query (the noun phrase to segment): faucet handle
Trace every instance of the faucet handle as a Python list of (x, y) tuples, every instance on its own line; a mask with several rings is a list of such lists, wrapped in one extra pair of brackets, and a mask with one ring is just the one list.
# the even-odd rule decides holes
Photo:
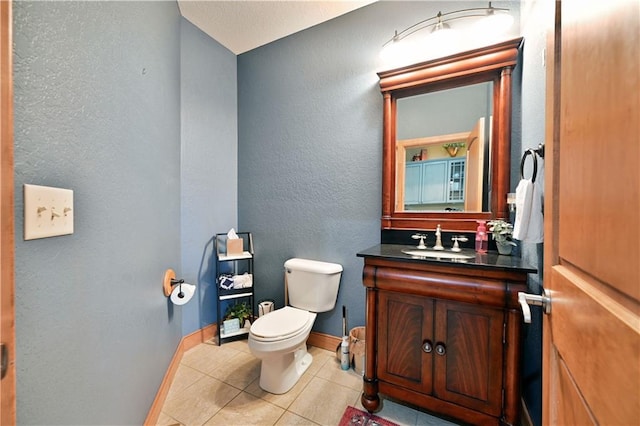
[(419, 239), (420, 241), (417, 247), (419, 249), (425, 249), (427, 248), (424, 242), (424, 240), (427, 236), (427, 234), (426, 234), (417, 233), (411, 236), (412, 239)]
[(458, 243), (459, 241), (463, 242), (467, 242), (468, 240), (468, 238), (466, 236), (462, 235), (457, 235), (459, 236), (454, 236), (452, 237), (452, 241), (454, 241), (454, 244), (451, 250), (455, 252), (460, 252), (461, 250)]

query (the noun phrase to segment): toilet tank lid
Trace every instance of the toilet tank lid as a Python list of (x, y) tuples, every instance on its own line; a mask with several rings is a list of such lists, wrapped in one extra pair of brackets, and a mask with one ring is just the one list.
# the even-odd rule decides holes
[(284, 264), (285, 268), (294, 270), (310, 272), (324, 274), (333, 274), (338, 273), (343, 271), (343, 267), (339, 264), (298, 258), (294, 258), (287, 260)]

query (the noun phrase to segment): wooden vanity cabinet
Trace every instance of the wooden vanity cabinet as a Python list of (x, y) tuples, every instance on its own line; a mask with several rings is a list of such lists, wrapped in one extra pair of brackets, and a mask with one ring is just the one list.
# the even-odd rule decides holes
[(526, 273), (434, 262), (405, 262), (376, 258), (365, 258), (363, 281), (367, 291), (366, 334), (366, 360), (362, 404), (370, 411), (377, 411), (380, 407), (379, 393), (421, 408), (471, 424), (515, 424), (519, 421), (520, 405), (521, 312), (517, 301), (517, 291), (526, 291)]

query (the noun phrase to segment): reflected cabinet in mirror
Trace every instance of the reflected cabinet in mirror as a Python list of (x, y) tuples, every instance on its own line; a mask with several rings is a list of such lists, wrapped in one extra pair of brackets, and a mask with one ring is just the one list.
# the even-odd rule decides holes
[(394, 70), (378, 73), (384, 101), (383, 162), (383, 204), (382, 229), (434, 229), (438, 223), (448, 231), (475, 231), (476, 220), (508, 217), (506, 195), (509, 190), (511, 115), (511, 73), (517, 62), (522, 38)]

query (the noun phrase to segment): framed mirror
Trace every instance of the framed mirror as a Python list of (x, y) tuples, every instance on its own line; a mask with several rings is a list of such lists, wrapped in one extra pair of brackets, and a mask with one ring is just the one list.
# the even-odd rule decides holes
[(475, 231), (477, 219), (508, 218), (507, 194), (509, 190), (511, 117), (511, 72), (517, 63), (522, 37), (494, 45), (406, 67), (378, 73), (384, 101), (383, 126), (383, 206), (381, 229), (433, 230), (439, 223), (446, 231)]

